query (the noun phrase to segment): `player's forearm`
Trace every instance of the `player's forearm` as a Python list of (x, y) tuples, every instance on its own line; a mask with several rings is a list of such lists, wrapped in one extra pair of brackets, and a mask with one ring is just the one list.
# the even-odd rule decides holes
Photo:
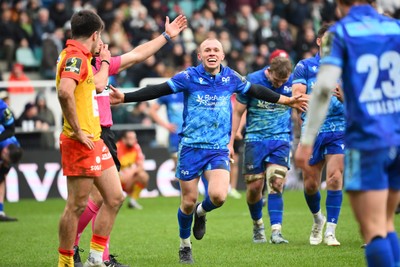
[(131, 66), (140, 62), (142, 62), (160, 50), (167, 42), (166, 38), (162, 35), (160, 35), (152, 40), (138, 46), (129, 52), (121, 56), (121, 62), (120, 71), (121, 71)]
[(59, 90), (58, 95), (59, 100), (64, 117), (69, 124), (72, 128), (75, 133), (79, 132), (81, 129), (79, 123), (78, 118), (75, 107), (75, 100), (73, 96), (73, 93), (66, 92), (62, 90)]
[(174, 93), (166, 82), (161, 84), (155, 85), (150, 85), (136, 91), (127, 93), (124, 94), (124, 103), (137, 102), (150, 100), (166, 95)]
[(268, 102), (275, 103), (280, 103), (277, 101), (284, 101), (285, 95), (281, 100), (281, 95), (266, 87), (261, 85), (256, 84), (252, 84), (247, 93), (249, 95), (255, 98), (263, 100)]
[(102, 61), (100, 66), (100, 70), (94, 75), (94, 81), (96, 89), (96, 93), (100, 93), (104, 90), (107, 85), (108, 81), (109, 68), (109, 64), (105, 61)]
[(335, 87), (336, 81), (340, 78), (341, 72), (341, 68), (331, 65), (324, 65), (320, 67), (315, 86), (311, 95), (311, 98), (309, 108), (307, 112), (307, 123), (304, 129), (304, 131), (301, 137), (301, 143), (308, 145), (313, 145), (317, 134), (321, 125), (325, 118), (328, 110), (331, 97), (332, 96), (331, 89)]

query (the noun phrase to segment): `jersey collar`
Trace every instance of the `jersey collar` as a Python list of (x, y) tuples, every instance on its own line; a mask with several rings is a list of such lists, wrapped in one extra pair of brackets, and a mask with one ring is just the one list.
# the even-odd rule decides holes
[(82, 53), (89, 57), (93, 56), (92, 55), (90, 51), (84, 46), (83, 45), (83, 44), (75, 40), (71, 39), (68, 39), (66, 43), (67, 47), (70, 46), (71, 46), (75, 47), (81, 51), (82, 51)]

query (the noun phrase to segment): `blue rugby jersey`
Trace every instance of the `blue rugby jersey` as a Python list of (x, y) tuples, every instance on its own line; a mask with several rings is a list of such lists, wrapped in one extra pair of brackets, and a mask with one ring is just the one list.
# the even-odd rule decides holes
[[(320, 57), (318, 53), (315, 57), (313, 57), (299, 61), (295, 67), (294, 71), (293, 84), (297, 84), (298, 83), (306, 85), (306, 93), (311, 95), (313, 88), (316, 81), (316, 77), (319, 69), (320, 61)], [(345, 124), (344, 109), (343, 104), (336, 98), (338, 97), (332, 96), (327, 116), (319, 131), (320, 132), (324, 132), (345, 131)], [(307, 122), (307, 113), (302, 113), (303, 127)]]
[(221, 71), (217, 75), (213, 76), (206, 72), (202, 64), (195, 67), (190, 67), (174, 76), (167, 82), (171, 88), (175, 93), (180, 92), (184, 92), (184, 100), (183, 123), (181, 135), (181, 144), (187, 146), (198, 148), (215, 149), (226, 149), (230, 140), (232, 107), (230, 99), (233, 93), (246, 93), (249, 89), (251, 85), (246, 79), (230, 68), (221, 65)]
[(163, 96), (157, 99), (157, 103), (160, 105), (165, 105), (167, 110), (168, 121), (171, 123), (175, 124), (177, 127), (177, 133), (181, 132), (183, 121), (183, 116), (182, 116), (184, 104), (183, 106), (183, 93), (178, 93), (176, 94), (172, 94)]
[[(0, 141), (0, 151), (5, 147), (9, 145), (10, 144), (15, 144), (16, 146), (20, 146), (20, 145), (16, 137), (15, 136), (11, 136), (13, 137), (10, 137), (2, 141)], [(5, 129), (3, 125), (0, 125), (0, 135), (3, 131), (4, 132)]]
[[(266, 139), (273, 140), (281, 140), (290, 142), (291, 138), (291, 108), (287, 106), (275, 103), (271, 103), (248, 96), (244, 94), (238, 94), (236, 100), (247, 106), (246, 128), (245, 141), (249, 142), (252, 141), (261, 141)], [(274, 88), (272, 84), (265, 75), (265, 70), (269, 67), (265, 67), (264, 69), (251, 73), (247, 77), (248, 81), (254, 84), (260, 84), (280, 94), (290, 97), (292, 96), (292, 74), (287, 82), (278, 88)]]
[[(14, 118), (12, 114), (12, 113), (8, 107), (8, 106), (4, 101), (0, 99), (0, 125), (7, 126), (12, 125), (10, 124), (14, 123)], [(3, 130), (4, 132), (4, 129)]]
[(347, 15), (330, 28), (329, 36), (323, 49), (325, 57), (321, 60), (321, 64), (327, 64), (336, 65), (342, 68), (342, 76), (345, 99), (346, 119), (347, 125), (345, 139), (346, 145), (351, 148), (361, 149), (382, 148), (400, 144), (400, 21), (378, 14), (370, 5), (361, 5), (352, 7)]

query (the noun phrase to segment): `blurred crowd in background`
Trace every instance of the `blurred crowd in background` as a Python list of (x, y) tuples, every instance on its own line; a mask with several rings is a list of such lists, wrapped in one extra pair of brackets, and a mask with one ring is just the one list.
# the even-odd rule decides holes
[[(334, 0), (169, 0), (57, 0), (2, 0), (1, 4), (0, 37), (0, 61), (3, 62), (0, 78), (9, 80), (27, 80), (23, 71), (32, 71), (39, 74), (40, 79), (49, 80), (54, 79), (57, 58), (64, 46), (66, 39), (70, 38), (70, 20), (72, 13), (82, 9), (95, 9), (107, 26), (102, 36), (104, 42), (108, 44), (112, 55), (122, 54), (145, 42), (154, 38), (163, 32), (166, 15), (172, 20), (179, 14), (185, 14), (190, 26), (182, 32), (180, 36), (163, 47), (157, 54), (110, 79), (110, 83), (117, 87), (138, 87), (141, 80), (147, 77), (170, 77), (189, 66), (198, 65), (196, 47), (207, 37), (216, 37), (221, 41), (226, 55), (225, 63), (243, 75), (262, 68), (269, 63), (267, 58), (271, 52), (277, 49), (286, 50), (294, 63), (317, 53), (318, 49), (315, 42), (317, 31), (322, 24), (334, 22), (339, 17)], [(115, 123), (143, 123), (152, 123), (144, 115), (147, 105), (141, 104), (136, 107), (127, 107), (129, 112), (115, 110)], [(392, 16), (400, 18), (400, 10), (390, 10)], [(34, 87), (18, 88), (24, 92), (34, 92)], [(140, 115), (131, 117), (131, 113)]]

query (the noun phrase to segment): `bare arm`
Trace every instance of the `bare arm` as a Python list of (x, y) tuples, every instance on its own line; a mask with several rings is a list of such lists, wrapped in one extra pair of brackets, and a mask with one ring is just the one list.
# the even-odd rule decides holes
[(99, 56), (101, 61), (100, 69), (94, 76), (94, 81), (96, 89), (96, 93), (101, 93), (105, 88), (107, 84), (108, 80), (109, 69), (111, 57), (111, 53), (108, 49), (108, 45), (104, 44), (101, 50)]
[[(305, 96), (306, 92), (306, 88), (307, 89), (306, 85), (299, 83), (297, 83), (292, 85), (292, 93), (293, 95), (304, 94)], [(299, 110), (296, 110), (297, 114), (295, 115), (296, 121), (300, 129), (302, 124), (301, 115), (303, 112)]]
[(94, 148), (94, 144), (83, 132), (81, 128), (79, 123), (78, 118), (76, 111), (75, 99), (74, 92), (76, 88), (76, 81), (72, 79), (68, 78), (62, 78), (59, 85), (58, 90), (58, 97), (64, 117), (72, 128), (74, 132), (74, 136), (81, 142), (85, 144), (90, 148)]
[[(121, 55), (121, 64), (118, 73), (128, 68), (133, 65), (143, 61), (152, 55), (153, 55), (163, 46), (168, 42), (167, 38), (161, 35), (152, 40), (143, 44), (138, 46), (129, 52), (125, 53), (126, 54)], [(169, 17), (166, 17), (165, 29), (165, 33), (171, 38), (173, 38), (178, 35), (181, 31), (187, 27), (187, 20), (185, 16), (179, 15), (175, 20), (169, 23)]]
[(236, 133), (238, 130), (241, 120), (243, 114), (246, 110), (247, 106), (237, 101), (236, 101), (234, 105), (234, 107), (232, 115), (232, 123), (231, 136), (230, 141), (228, 146), (230, 151), (231, 155), (233, 155), (233, 145), (235, 138)]

